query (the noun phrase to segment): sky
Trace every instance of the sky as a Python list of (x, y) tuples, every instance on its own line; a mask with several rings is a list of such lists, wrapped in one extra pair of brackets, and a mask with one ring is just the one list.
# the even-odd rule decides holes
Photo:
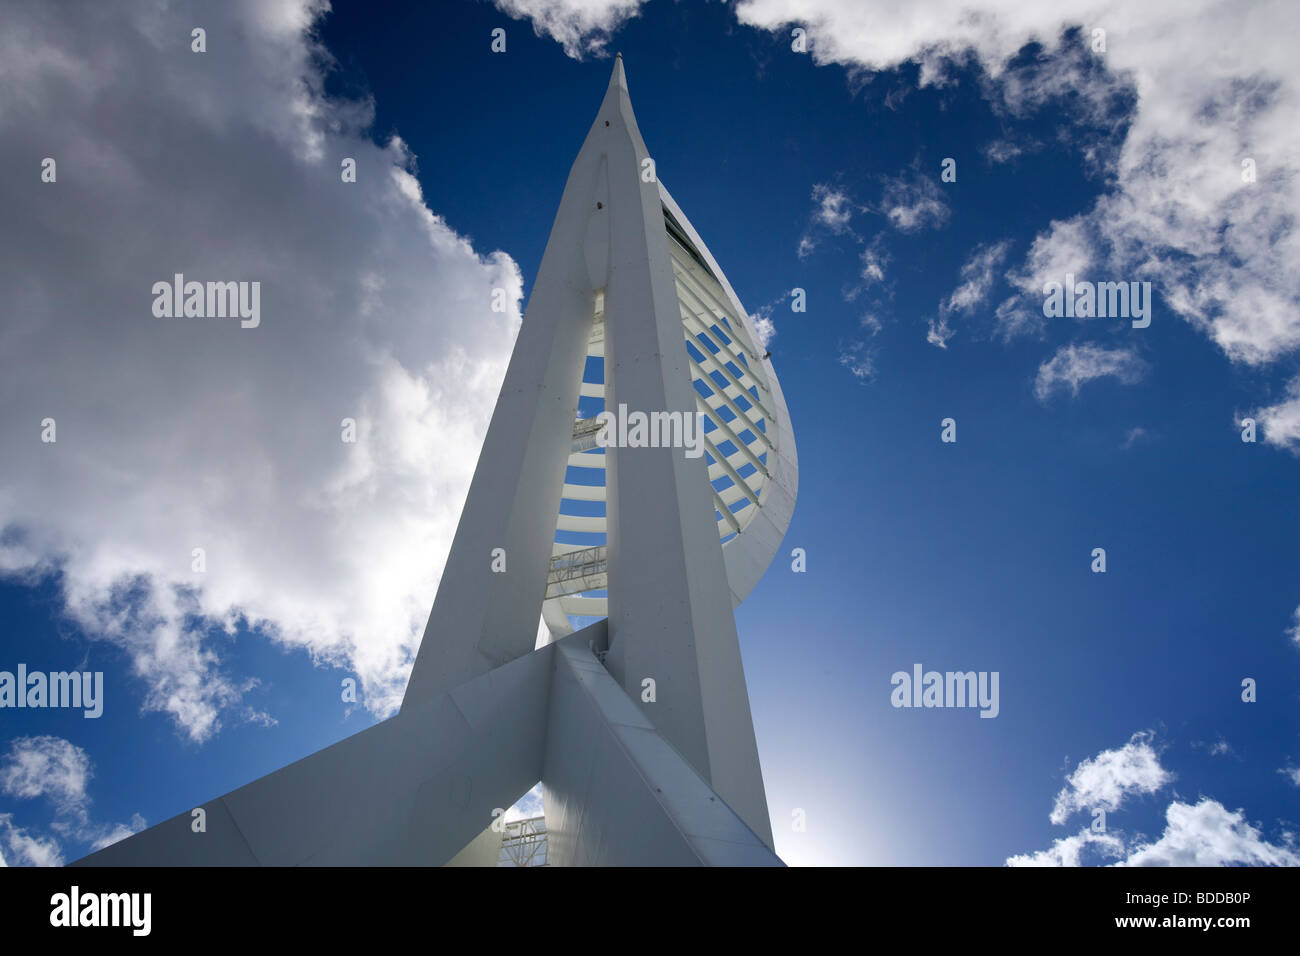
[[(1299, 865), (1300, 810), (1300, 68), (1291, 49), (1300, 9), (1288, 3), (926, 2), (885, 9), (829, 0), (499, 0), (434, 6), (293, 0), (205, 5), (140, 0), (118, 6), (11, 2), (0, 20), (0, 670), (103, 672), (101, 717), (70, 709), (0, 709), (0, 855), (8, 865), (58, 865), (238, 786), (393, 715), (404, 688), (562, 189), (621, 51), (640, 130), (660, 175), (765, 333), (791, 414), (800, 467), (799, 501), (781, 552), (736, 616), (777, 853), (790, 865)], [(153, 286), (176, 275), (260, 281), (260, 323), (155, 316)], [(969, 707), (894, 707), (894, 675), (914, 668), (999, 675), (996, 718)], [(1051, 282), (1149, 287), (1147, 317), (1048, 315)], [(343, 419), (356, 421), (357, 442), (339, 441)]]

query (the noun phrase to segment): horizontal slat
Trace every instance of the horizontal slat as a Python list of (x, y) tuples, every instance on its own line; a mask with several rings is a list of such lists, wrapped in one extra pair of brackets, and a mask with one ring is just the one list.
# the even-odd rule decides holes
[(562, 497), (566, 499), (586, 501), (606, 501), (606, 488), (602, 485), (581, 485), (565, 483), (562, 489)]
[(572, 467), (602, 469), (606, 468), (606, 456), (603, 452), (586, 452), (570, 454), (567, 464)]
[(602, 533), (606, 531), (606, 519), (601, 517), (573, 516), (560, 513), (557, 519), (557, 530), (593, 533)]

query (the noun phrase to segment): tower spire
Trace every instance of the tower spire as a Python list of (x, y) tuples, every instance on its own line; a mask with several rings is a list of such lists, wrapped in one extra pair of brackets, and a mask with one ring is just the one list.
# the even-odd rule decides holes
[[(96, 864), (426, 865), (494, 859), (492, 819), (542, 781), (550, 864), (777, 864), (733, 610), (757, 583), (779, 548), (794, 507), (798, 467), (786, 403), (752, 322), (688, 218), (658, 180), (631, 107), (622, 57), (617, 55), (598, 115), (570, 171), (398, 715), (208, 803), (204, 837), (192, 837), (190, 810), (86, 858)], [(655, 440), (591, 448), (595, 406), (648, 419)], [(535, 647), (542, 615), (552, 640)], [(597, 619), (576, 633), (571, 618)]]

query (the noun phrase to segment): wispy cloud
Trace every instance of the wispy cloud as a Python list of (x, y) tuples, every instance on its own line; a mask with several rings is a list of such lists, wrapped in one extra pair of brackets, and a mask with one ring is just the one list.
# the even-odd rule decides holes
[(1113, 377), (1126, 384), (1132, 384), (1140, 380), (1145, 371), (1145, 364), (1132, 347), (1110, 349), (1090, 344), (1061, 346), (1052, 358), (1043, 363), (1038, 370), (1035, 383), (1035, 393), (1039, 400), (1045, 402), (1057, 391), (1068, 388), (1072, 395), (1077, 395), (1084, 384), (1103, 378)]
[(940, 348), (946, 349), (948, 340), (955, 334), (948, 324), (947, 317), (945, 316), (937, 320), (929, 319), (926, 341)]
[(949, 220), (950, 210), (948, 200), (941, 191), (934, 177), (914, 172), (884, 179), (881, 198), (876, 210), (895, 228), (904, 233), (910, 233), (943, 226)]
[(856, 241), (861, 241), (851, 225), (854, 214), (860, 210), (843, 188), (826, 183), (814, 184), (812, 192), (813, 205), (808, 226), (800, 240), (797, 252), (799, 258), (804, 259), (815, 250), (825, 235), (849, 235)]
[(875, 365), (875, 352), (862, 341), (856, 341), (840, 348), (838, 359), (840, 365), (848, 369), (851, 374), (862, 384), (868, 384), (874, 377), (876, 372)]

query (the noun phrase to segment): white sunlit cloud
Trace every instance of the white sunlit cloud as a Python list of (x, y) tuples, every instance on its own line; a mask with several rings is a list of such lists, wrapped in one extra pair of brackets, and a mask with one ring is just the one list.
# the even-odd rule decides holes
[[(231, 670), (225, 653), (240, 625), (358, 677), (370, 712), (387, 717), (400, 700), (519, 323), (522, 275), (505, 253), (482, 255), (426, 206), (401, 139), (377, 147), (368, 137), (371, 103), (328, 99), (311, 26), (325, 5), (307, 0), (210, 6), (81, 5), (75, 14), (49, 18), (36, 7), (11, 8), (0, 41), (0, 131), (10, 155), (57, 158), (57, 183), (41, 183), (35, 173), (3, 177), (0, 282), (9, 292), (0, 358), (6, 478), (0, 497), (0, 573), (29, 579), (57, 572), (66, 613), (90, 638), (116, 647), (134, 674), (138, 709), (166, 714), (182, 734), (199, 743), (217, 733), (224, 719), (272, 721), (242, 699), (254, 684)], [(176, 273), (198, 281), (261, 281), (261, 325), (243, 330), (237, 320), (155, 318), (151, 285)], [(205, 23), (210, 53), (191, 53), (190, 28)], [(56, 420), (57, 442), (41, 443), (39, 422)], [(357, 182), (341, 182), (342, 158), (356, 159)], [(356, 420), (357, 442), (342, 441), (343, 419)], [(492, 311), (493, 289), (503, 289), (508, 312)], [(203, 548), (207, 570), (194, 571), (193, 549)]]
[(643, 0), (494, 0), (498, 9), (516, 19), (530, 18), (537, 36), (548, 36), (560, 44), (568, 56), (578, 60), (591, 56), (604, 55), (612, 34), (630, 18), (637, 16)]
[(960, 314), (969, 315), (986, 303), (997, 279), (997, 271), (1004, 261), (1010, 247), (1010, 240), (994, 243), (978, 245), (960, 269), (961, 282), (941, 305), (938, 319), (930, 319), (928, 325), (927, 342), (946, 350), (948, 341), (956, 333), (949, 323), (949, 317)]
[[(1175, 313), (1207, 334), (1234, 361), (1262, 365), (1300, 348), (1300, 231), (1300, 66), (1292, 41), (1300, 27), (1300, 6), (1286, 3), (1231, 4), (1207, 0), (1158, 0), (1140, 5), (1109, 0), (1069, 0), (1054, 4), (959, 0), (866, 9), (847, 0), (742, 0), (734, 6), (739, 21), (780, 34), (794, 22), (807, 29), (816, 63), (841, 63), (852, 72), (889, 70), (911, 60), (921, 64), (921, 85), (943, 83), (966, 54), (972, 54), (984, 73), (987, 94), (997, 107), (1020, 114), (1076, 88), (1077, 122), (1061, 135), (1109, 173), (1107, 188), (1091, 209), (1068, 221), (1053, 223), (1040, 235), (1019, 277), (1040, 294), (1044, 272), (1105, 273), (1101, 278), (1150, 281)], [(1117, 156), (1100, 157), (1079, 124), (1104, 122), (1122, 108), (1130, 122)], [(1029, 311), (1000, 308), (1003, 338), (1038, 332), (1040, 325)], [(1043, 54), (1027, 66), (1012, 67), (1010, 59), (1032, 40), (1043, 45)], [(1106, 51), (1093, 52), (1092, 28), (1105, 27)], [(1275, 428), (1288, 435), (1291, 418), (1278, 412)], [(1242, 176), (1246, 159), (1255, 162), (1255, 182)]]
[(50, 834), (33, 833), (30, 829), (16, 826), (11, 813), (0, 814), (0, 845), (6, 846), (14, 863), (38, 866), (61, 866), (65, 857), (58, 837), (72, 840), (98, 850), (143, 829), (147, 822), (138, 814), (134, 814), (130, 824), (95, 823), (90, 816), (90, 800), (87, 789), (94, 772), (91, 761), (83, 749), (62, 738), (52, 736), (18, 737), (0, 760), (0, 793), (14, 800), (44, 799), (54, 811)]
[[(1262, 436), (1266, 442), (1300, 455), (1300, 376), (1291, 380), (1287, 388), (1288, 398), (1270, 406), (1263, 407), (1253, 412), (1253, 417), (1260, 423)], [(1297, 624), (1297, 634), (1300, 634), (1300, 624)]]
[[(1217, 801), (1203, 795), (1195, 805), (1175, 799), (1165, 808), (1165, 831), (1154, 842), (1138, 837), (1130, 838), (1110, 825), (1099, 831), (1086, 826), (1078, 832), (1055, 840), (1048, 849), (1010, 856), (1005, 863), (1010, 866), (1074, 866), (1104, 864), (1119, 866), (1212, 866), (1247, 865), (1300, 866), (1293, 833), (1283, 832), (1278, 843), (1269, 842), (1258, 828), (1250, 823), (1242, 810), (1230, 811)], [(1081, 763), (1066, 779), (1065, 787), (1059, 792), (1050, 815), (1051, 823), (1062, 825), (1075, 813), (1100, 809), (1110, 813), (1120, 810), (1129, 798), (1155, 794), (1170, 784), (1174, 776), (1161, 765), (1150, 730), (1135, 734), (1123, 747), (1107, 750)]]
[(926, 339), (928, 343), (946, 350), (948, 341), (955, 333), (948, 324), (946, 317), (941, 317), (937, 322), (933, 319), (929, 320)]
[(811, 197), (813, 205), (808, 228), (800, 238), (797, 254), (801, 260), (814, 252), (824, 234), (839, 235), (846, 234), (859, 239), (851, 227), (851, 219), (858, 208), (843, 189), (824, 183), (814, 184)]
[(1225, 866), (1229, 865), (1300, 866), (1300, 854), (1295, 849), (1293, 834), (1283, 834), (1283, 845), (1275, 845), (1264, 839), (1260, 831), (1246, 820), (1242, 810), (1230, 811), (1217, 801), (1204, 797), (1194, 805), (1176, 801), (1166, 809), (1166, 829), (1158, 840), (1132, 848), (1120, 866)]
[(1035, 394), (1039, 400), (1045, 402), (1056, 392), (1068, 388), (1072, 395), (1077, 395), (1085, 383), (1112, 376), (1125, 384), (1132, 384), (1140, 380), (1145, 371), (1145, 364), (1133, 348), (1107, 348), (1090, 344), (1072, 344), (1061, 348), (1039, 367), (1035, 381)]
[(1154, 793), (1172, 781), (1172, 775), (1160, 765), (1159, 758), (1152, 744), (1152, 733), (1137, 733), (1122, 747), (1101, 752), (1096, 757), (1082, 761), (1066, 779), (1066, 785), (1057, 795), (1050, 817), (1052, 823), (1061, 824), (1076, 812), (1097, 808), (1116, 811), (1127, 796)]
[[(993, 106), (1019, 116), (1069, 95), (1076, 117), (1059, 135), (1099, 172), (1106, 171), (1108, 187), (1091, 209), (1042, 231), (1024, 267), (1013, 272), (1025, 289), (1041, 291), (1044, 272), (1099, 273), (1094, 279), (1149, 281), (1176, 314), (1203, 331), (1234, 361), (1262, 365), (1300, 348), (1300, 291), (1291, 279), (1300, 271), (1300, 128), (1300, 60), (1294, 56), (1292, 39), (1300, 29), (1300, 5), (1267, 1), (1246, 7), (1212, 0), (1156, 0), (1142, 5), (1111, 0), (1067, 0), (1052, 5), (1001, 0), (950, 0), (867, 9), (853, 0), (740, 0), (732, 6), (739, 22), (776, 34), (784, 43), (791, 24), (805, 28), (816, 64), (842, 63), (852, 75), (919, 63), (921, 86), (944, 83), (969, 54), (981, 68), (982, 83)], [(597, 0), (511, 0), (534, 10), (537, 29), (555, 19), (584, 24), (595, 39), (635, 13), (630, 4)], [(882, 206), (900, 229), (920, 228), (943, 217), (939, 205), (924, 197)], [(997, 311), (1001, 339), (1041, 333), (1042, 318), (1007, 301)], [(1101, 155), (1086, 126), (1113, 126), (1122, 115), (1129, 123), (1117, 155)], [(1293, 416), (1278, 411), (1274, 417), (1278, 442), (1291, 443)], [(1012, 58), (1032, 41), (1043, 45), (1038, 58), (1012, 66)], [(1015, 150), (990, 143), (990, 159), (1009, 158)], [(1105, 30), (1105, 50), (1095, 50), (1092, 30)], [(1254, 162), (1255, 182), (1242, 177), (1246, 160)], [(574, 40), (559, 39), (573, 55)]]

